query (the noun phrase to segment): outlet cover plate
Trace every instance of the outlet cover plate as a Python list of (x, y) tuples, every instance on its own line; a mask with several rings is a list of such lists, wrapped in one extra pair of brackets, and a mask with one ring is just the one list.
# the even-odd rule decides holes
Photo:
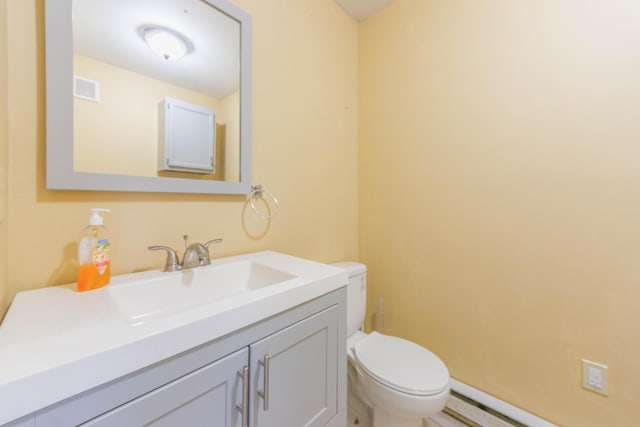
[(584, 359), (582, 359), (582, 387), (587, 390), (606, 396), (608, 396), (608, 367), (602, 364)]

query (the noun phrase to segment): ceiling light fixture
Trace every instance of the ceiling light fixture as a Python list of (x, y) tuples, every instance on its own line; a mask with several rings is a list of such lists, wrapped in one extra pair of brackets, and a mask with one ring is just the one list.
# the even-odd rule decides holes
[(167, 61), (174, 61), (183, 57), (192, 50), (192, 46), (189, 40), (174, 30), (165, 27), (155, 26), (147, 26), (142, 28), (140, 32), (143, 38), (152, 51)]

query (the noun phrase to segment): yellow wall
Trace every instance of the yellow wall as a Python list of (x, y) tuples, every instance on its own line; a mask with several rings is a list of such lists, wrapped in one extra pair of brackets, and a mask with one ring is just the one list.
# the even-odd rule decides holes
[[(640, 320), (640, 166), (640, 3), (627, 0), (512, 1), (508, 0), (400, 0), (360, 26), (360, 255), (369, 268), (369, 326), (380, 297), (385, 298), (386, 331), (412, 339), (432, 349), (448, 366), (453, 377), (563, 426), (602, 427), (638, 425), (640, 393)], [(611, 395), (607, 398), (580, 389), (580, 358), (587, 358), (609, 365)]]
[(164, 244), (183, 250), (182, 234), (188, 234), (194, 242), (222, 236), (224, 243), (211, 250), (214, 257), (270, 249), (326, 262), (357, 257), (357, 182), (357, 27), (332, 0), (265, 2), (261, 0), (243, 0), (234, 2), (253, 16), (254, 31), (253, 80), (253, 181), (262, 184), (280, 198), (282, 213), (269, 224), (250, 212), (244, 196), (49, 191), (45, 189), (45, 84), (43, 0), (8, 0), (9, 42), (9, 92), (12, 102), (9, 118), (9, 191), (8, 290), (10, 299), (18, 291), (75, 281), (75, 241), (88, 218), (88, 208), (95, 206), (112, 208), (112, 212), (106, 216), (106, 224), (111, 230), (113, 245), (113, 274), (163, 267), (163, 254), (148, 252), (147, 245)]
[(226, 180), (239, 181), (240, 173), (240, 118), (239, 112), (240, 110), (240, 92), (238, 91), (225, 97), (222, 101), (222, 107), (219, 116), (219, 121), (226, 125), (225, 132), (225, 143), (223, 163), (225, 167), (224, 172)]
[(0, 3), (0, 319), (2, 319), (7, 300), (7, 253), (8, 249), (7, 234), (8, 227), (7, 220), (7, 180), (8, 158), (8, 143), (7, 139), (8, 133), (8, 99), (7, 94), (8, 90), (7, 67), (7, 13), (6, 2)]

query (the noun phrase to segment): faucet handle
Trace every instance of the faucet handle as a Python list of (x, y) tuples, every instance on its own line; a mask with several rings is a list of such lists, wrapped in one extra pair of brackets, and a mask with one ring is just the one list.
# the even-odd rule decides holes
[(204, 247), (206, 254), (206, 261), (205, 265), (211, 264), (210, 263), (210, 259), (209, 246), (212, 244), (217, 244), (222, 242), (224, 240), (220, 238), (218, 239), (214, 239), (207, 242), (202, 246)]
[(182, 268), (178, 260), (178, 257), (174, 249), (167, 246), (159, 246), (149, 246), (148, 249), (152, 251), (163, 250), (167, 251), (167, 256), (165, 266), (163, 271), (167, 272), (178, 271)]
[(208, 248), (211, 244), (215, 244), (223, 242), (223, 239), (219, 238), (218, 239), (214, 239), (207, 242), (203, 245), (207, 250)]

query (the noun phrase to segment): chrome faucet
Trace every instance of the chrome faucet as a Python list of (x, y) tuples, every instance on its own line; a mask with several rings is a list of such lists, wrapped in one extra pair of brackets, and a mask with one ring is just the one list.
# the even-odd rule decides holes
[(214, 239), (204, 244), (198, 243), (193, 243), (186, 248), (182, 263), (180, 262), (177, 254), (174, 249), (167, 246), (149, 246), (148, 249), (152, 251), (160, 250), (164, 250), (167, 252), (167, 256), (164, 269), (163, 271), (170, 272), (193, 268), (211, 264), (209, 251), (208, 249), (211, 244), (217, 243), (221, 243), (223, 239)]
[(209, 245), (222, 242), (222, 239), (214, 239), (204, 244), (198, 243), (194, 243), (186, 248), (182, 263), (182, 268), (185, 269), (201, 266), (210, 265), (210, 254), (208, 249)]

